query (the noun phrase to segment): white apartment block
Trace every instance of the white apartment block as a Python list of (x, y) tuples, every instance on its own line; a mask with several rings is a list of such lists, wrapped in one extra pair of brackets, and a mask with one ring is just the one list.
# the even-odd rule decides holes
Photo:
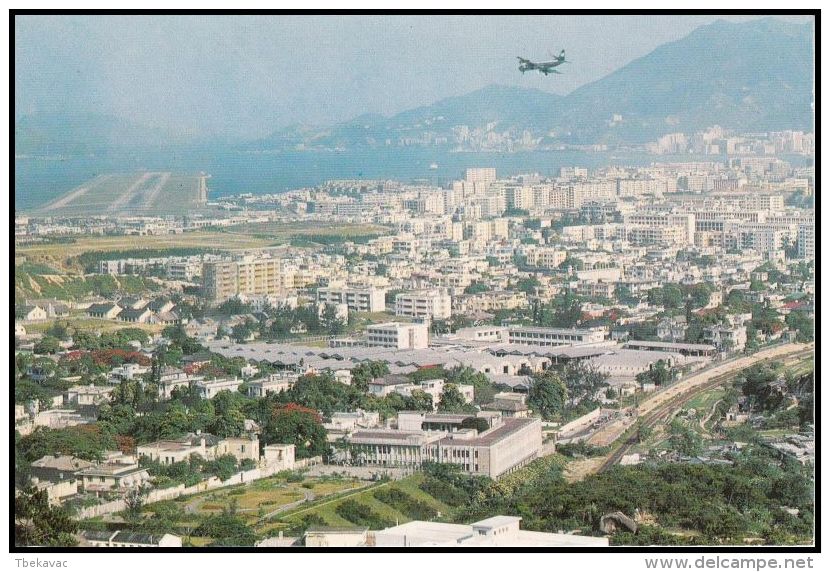
[(284, 287), (281, 267), (283, 262), (279, 259), (255, 258), (251, 256), (235, 261), (208, 262), (203, 265), (203, 289), (206, 298), (213, 302), (222, 302), (238, 294), (253, 295), (263, 295), (280, 293)]
[(384, 347), (402, 349), (426, 349), (429, 344), (429, 326), (425, 323), (411, 323), (389, 322), (380, 324), (369, 325), (366, 329), (367, 337), (367, 345), (371, 347)]
[(381, 312), (385, 310), (385, 301), (386, 289), (371, 286), (365, 287), (344, 287), (330, 286), (318, 288), (317, 293), (318, 302), (328, 304), (344, 304), (348, 307), (349, 311), (358, 312)]
[(466, 182), (474, 184), (481, 183), (488, 185), (494, 183), (496, 180), (496, 168), (467, 168), (465, 178)]
[(397, 295), (395, 301), (395, 312), (396, 316), (403, 316), (415, 318), (427, 318), (432, 320), (439, 319), (441, 320), (450, 318), (452, 311), (452, 298), (448, 293), (437, 290), (425, 291), (405, 292)]

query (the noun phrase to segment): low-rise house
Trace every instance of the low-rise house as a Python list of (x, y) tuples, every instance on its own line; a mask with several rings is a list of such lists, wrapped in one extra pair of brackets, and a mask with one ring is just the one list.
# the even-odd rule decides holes
[[(440, 379), (434, 380), (427, 380), (420, 383), (412, 383), (402, 386), (396, 386), (394, 391), (402, 395), (409, 397), (416, 391), (421, 391), (432, 397), (433, 409), (437, 408), (446, 384), (444, 380)], [(472, 403), (474, 399), (474, 386), (462, 384), (458, 384), (454, 387), (462, 394), (466, 403)]]
[(47, 455), (31, 463), (30, 468), (30, 473), (32, 477), (37, 479), (42, 482), (51, 482), (55, 483), (67, 480), (74, 480), (79, 472), (95, 465), (92, 462), (69, 455), (57, 455)]
[(187, 373), (180, 369), (172, 366), (163, 366), (159, 376), (158, 385), (159, 397), (163, 399), (169, 399), (174, 389), (181, 387), (188, 387), (189, 383), (197, 379), (191, 377)]
[(89, 416), (81, 412), (70, 409), (48, 409), (50, 410), (40, 411), (34, 416), (33, 423), (35, 427), (39, 426), (48, 427), (52, 429), (63, 429), (69, 427), (90, 423), (95, 421), (94, 417)]
[(158, 298), (151, 301), (148, 305), (149, 309), (158, 314), (172, 311), (175, 307), (175, 303), (168, 299), (164, 298)]
[(714, 345), (718, 348), (725, 351), (729, 350), (740, 351), (744, 349), (747, 341), (746, 326), (737, 326), (721, 325), (708, 327), (704, 329), (704, 340)]
[(95, 318), (108, 319), (114, 319), (123, 311), (122, 307), (115, 303), (108, 302), (106, 303), (98, 303), (90, 305), (87, 311), (88, 316)]
[(164, 325), (166, 326), (171, 325), (176, 325), (180, 323), (181, 319), (177, 312), (173, 311), (167, 311), (165, 312), (161, 312), (151, 315), (149, 319), (147, 323)]
[(229, 454), (232, 455), (239, 461), (246, 459), (252, 460), (257, 463), (260, 459), (260, 446), (258, 437), (254, 435), (239, 437), (228, 437), (221, 440), (217, 445), (215, 456), (221, 456)]
[(147, 469), (141, 467), (136, 463), (105, 462), (87, 468), (77, 473), (81, 486), (85, 492), (95, 492), (124, 491), (140, 487), (150, 479)]
[(368, 385), (368, 390), (370, 394), (380, 397), (384, 397), (396, 391), (400, 387), (412, 385), (412, 380), (404, 375), (395, 375), (392, 374), (371, 380)]
[(32, 322), (45, 321), (48, 317), (47, 311), (43, 308), (37, 305), (31, 305), (25, 304), (23, 305), (16, 306), (15, 311), (15, 319)]
[(64, 403), (82, 406), (95, 406), (109, 401), (111, 395), (115, 387), (106, 387), (91, 385), (87, 385), (73, 386), (66, 391), (64, 395)]
[(684, 340), (688, 326), (685, 316), (676, 316), (672, 318), (666, 318), (660, 321), (657, 327), (657, 337), (662, 340), (669, 341), (680, 341)]
[(199, 380), (194, 383), (195, 388), (203, 399), (210, 399), (222, 391), (227, 391), (236, 392), (243, 381), (235, 377), (233, 378), (224, 378), (209, 380)]
[(524, 418), (529, 416), (529, 408), (526, 403), (526, 394), (514, 392), (502, 392), (496, 394), (492, 403), (483, 406), (483, 409), (487, 410), (500, 412), (503, 417), (515, 417)]
[(247, 393), (249, 397), (256, 398), (264, 397), (268, 393), (278, 393), (282, 391), (286, 391), (292, 387), (299, 378), (299, 374), (291, 372), (277, 372), (269, 375), (268, 377), (254, 380), (247, 383)]
[(195, 354), (183, 356), (181, 360), (182, 365), (185, 369), (189, 367), (194, 368), (199, 368), (211, 363), (212, 357), (210, 353), (206, 352), (200, 352)]
[(119, 380), (131, 380), (150, 371), (148, 367), (135, 363), (124, 363), (121, 365), (110, 370), (110, 377)]
[(119, 300), (119, 304), (122, 308), (127, 309), (132, 309), (136, 310), (145, 308), (149, 305), (149, 301), (143, 298), (139, 297), (124, 297)]
[(49, 503), (54, 506), (60, 505), (65, 499), (77, 495), (79, 482), (75, 477), (69, 479), (57, 482), (45, 481), (41, 481), (36, 478), (32, 478), (32, 485), (39, 490), (46, 491)]
[(222, 439), (214, 435), (203, 433), (187, 434), (181, 439), (162, 440), (137, 446), (137, 455), (165, 465), (188, 461), (191, 455), (196, 455), (206, 460), (214, 460), (216, 449)]
[(118, 314), (117, 318), (121, 321), (133, 323), (148, 323), (153, 314), (153, 313), (149, 308), (143, 307), (145, 308), (126, 308)]
[(191, 455), (195, 455), (209, 461), (226, 454), (231, 454), (239, 460), (248, 459), (259, 461), (260, 456), (259, 441), (254, 434), (237, 438), (221, 438), (211, 434), (197, 432), (189, 434), (179, 439), (163, 440), (138, 446), (137, 451), (138, 456), (147, 458), (165, 465), (188, 461)]

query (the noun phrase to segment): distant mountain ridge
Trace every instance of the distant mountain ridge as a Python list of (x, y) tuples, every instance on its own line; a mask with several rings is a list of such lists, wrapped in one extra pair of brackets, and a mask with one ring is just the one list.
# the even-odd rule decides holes
[[(319, 148), (328, 149), (408, 145), (459, 147), (472, 131), (490, 133), (497, 138), (506, 133), (510, 140), (538, 143), (642, 143), (668, 133), (682, 131), (689, 133), (714, 125), (743, 132), (790, 129), (813, 130), (814, 31), (812, 23), (794, 24), (770, 18), (738, 23), (719, 21), (698, 28), (682, 39), (661, 46), (604, 77), (563, 96), (534, 89), (495, 85), (386, 117), (375, 114), (363, 115), (341, 124), (326, 127), (297, 125), (277, 131), (267, 138), (242, 144), (239, 148), (246, 151)], [(186, 144), (186, 138), (131, 124), (120, 119), (101, 116), (66, 118), (35, 116), (15, 119), (15, 153), (86, 153), (146, 146)]]
[[(641, 143), (671, 132), (693, 132), (716, 124), (743, 132), (788, 129), (813, 130), (813, 57), (814, 42), (812, 24), (794, 24), (770, 18), (741, 23), (720, 21), (698, 28), (682, 39), (661, 46), (595, 82), (584, 85), (564, 97), (539, 90), (496, 85), (386, 117), (376, 115), (366, 116), (313, 133), (304, 143), (340, 146), (383, 144), (387, 138), (404, 138), (437, 131), (449, 135), (453, 127), (465, 125), (474, 130), (495, 123), (497, 130), (519, 132), (528, 128), (540, 136), (571, 143)], [(258, 143), (264, 147), (281, 137), (277, 134)]]
[[(683, 39), (666, 44), (597, 81), (579, 88), (566, 97), (557, 124), (560, 130), (570, 131), (583, 138), (600, 137), (625, 140), (642, 140), (675, 131), (691, 132), (715, 124), (742, 131), (793, 129), (811, 130), (813, 121), (813, 32), (811, 24), (797, 25), (770, 18), (743, 23), (732, 23), (720, 20), (697, 29)], [(605, 122), (615, 113), (622, 115), (624, 120), (613, 130), (605, 128)]]

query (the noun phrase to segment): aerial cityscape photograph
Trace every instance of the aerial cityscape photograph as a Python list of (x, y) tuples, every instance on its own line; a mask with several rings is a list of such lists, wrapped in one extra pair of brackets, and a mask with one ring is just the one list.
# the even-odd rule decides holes
[[(797, 13), (459, 14), (13, 14), (14, 327), (9, 505), (13, 504), (11, 552), (302, 551), (544, 551), (688, 548), (816, 550), (818, 543), (816, 355), (817, 11)], [(45, 567), (42, 555), (17, 566)]]

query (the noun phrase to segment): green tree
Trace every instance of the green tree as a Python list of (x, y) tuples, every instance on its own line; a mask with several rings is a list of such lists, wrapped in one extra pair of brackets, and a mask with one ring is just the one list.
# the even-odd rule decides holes
[(338, 316), (336, 306), (330, 304), (326, 304), (320, 319), (322, 327), (326, 334), (334, 336), (340, 335), (345, 331), (346, 325), (343, 319)]
[(469, 410), (468, 406), (463, 395), (455, 384), (449, 383), (445, 384), (436, 409), (440, 412), (451, 413), (457, 413)]
[(406, 401), (407, 409), (417, 411), (432, 412), (434, 408), (432, 395), (428, 394), (421, 390), (413, 390), (411, 396)]
[(77, 542), (73, 535), (77, 532), (78, 526), (63, 507), (54, 507), (49, 504), (47, 490), (38, 490), (33, 487), (28, 487), (21, 490), (16, 494), (14, 504), (15, 534), (15, 547), (42, 546), (54, 546), (58, 547), (75, 546)]
[(35, 344), (33, 350), (37, 354), (55, 354), (59, 352), (61, 348), (60, 345), (60, 340), (54, 337), (47, 335)]
[(528, 402), (532, 409), (539, 414), (545, 419), (551, 419), (561, 415), (568, 397), (568, 392), (564, 382), (559, 377), (555, 372), (548, 370), (544, 372), (533, 376), (533, 382), (530, 388), (528, 396)]
[(221, 391), (211, 399), (214, 407), (214, 414), (212, 422), (208, 427), (209, 431), (214, 434), (221, 437), (236, 437), (241, 436), (244, 432), (244, 426), (245, 416), (243, 412), (243, 398), (240, 394), (227, 391)]
[(352, 379), (351, 383), (354, 388), (362, 392), (368, 391), (368, 385), (370, 381), (383, 376), (389, 374), (389, 369), (386, 362), (378, 361), (368, 361), (359, 364), (351, 370), (352, 375)]
[(322, 425), (316, 412), (295, 404), (289, 404), (283, 407), (274, 407), (263, 429), (262, 436), (262, 444), (295, 444), (295, 456), (299, 459), (327, 454), (329, 448), (326, 439), (326, 430)]
[(125, 518), (129, 521), (136, 521), (140, 520), (146, 497), (148, 491), (146, 487), (142, 486), (133, 488), (127, 491), (124, 496), (126, 507), (124, 511)]
[(702, 451), (702, 440), (699, 434), (676, 419), (671, 425), (670, 430), (671, 435), (670, 442), (671, 447), (682, 454), (691, 457), (699, 455)]

